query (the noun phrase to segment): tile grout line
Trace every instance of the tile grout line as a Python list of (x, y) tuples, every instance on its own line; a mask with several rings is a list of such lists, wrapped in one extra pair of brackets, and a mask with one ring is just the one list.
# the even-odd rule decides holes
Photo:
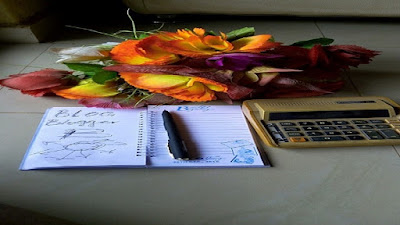
[(33, 59), (32, 58), (31, 62), (26, 65), (25, 66), (23, 69), (23, 70), (27, 68), (28, 67), (30, 67), (33, 62), (37, 59), (44, 53), (48, 51), (48, 50), (52, 48), (53, 45), (54, 47), (54, 42), (52, 42), (49, 46), (49, 47), (44, 50), (37, 56)]
[(318, 25), (317, 20), (312, 21), (314, 22), (314, 24), (322, 36), (323, 37), (325, 38), (325, 35), (324, 34)]
[(348, 71), (344, 71), (344, 75), (348, 78), (347, 79), (351, 85), (352, 87), (358, 95), (358, 96), (362, 96), (361, 92), (359, 90), (356, 86), (351, 78), (351, 76), (346, 72)]
[(397, 154), (400, 158), (400, 153), (395, 146), (392, 146), (394, 150)]

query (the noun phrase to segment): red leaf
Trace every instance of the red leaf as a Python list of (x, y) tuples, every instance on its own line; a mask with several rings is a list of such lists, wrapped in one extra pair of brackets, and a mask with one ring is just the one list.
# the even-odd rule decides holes
[(22, 74), (11, 75), (7, 78), (0, 80), (0, 85), (19, 90), (26, 94), (29, 94), (35, 96), (41, 96), (47, 93), (51, 93), (51, 88), (58, 87), (66, 84), (67, 80), (61, 79), (72, 73), (67, 71), (52, 69), (44, 69), (39, 71)]
[(310, 65), (310, 60), (308, 56), (310, 50), (301, 47), (295, 46), (280, 46), (272, 50), (270, 50), (265, 53), (267, 53), (281, 55), (284, 57), (273, 59), (271, 59), (272, 64), (274, 67), (283, 68), (293, 68), (291, 69), (301, 68), (306, 65)]
[(327, 56), (324, 51), (323, 47), (320, 45), (314, 45), (310, 50), (309, 55), (311, 62), (311, 66), (313, 66), (313, 67), (318, 65), (321, 64), (324, 66), (329, 65), (329, 60)]
[(332, 60), (338, 67), (347, 69), (350, 66), (356, 67), (360, 64), (367, 64), (371, 61), (373, 57), (379, 55), (380, 53), (379, 51), (375, 51), (364, 48), (359, 46), (353, 45), (335, 45), (331, 46), (326, 46), (324, 47), (327, 51), (330, 56), (331, 56)]
[(237, 100), (246, 98), (250, 94), (254, 91), (252, 90), (254, 89), (242, 86), (232, 83), (228, 85), (228, 89), (227, 93), (229, 97), (233, 100)]

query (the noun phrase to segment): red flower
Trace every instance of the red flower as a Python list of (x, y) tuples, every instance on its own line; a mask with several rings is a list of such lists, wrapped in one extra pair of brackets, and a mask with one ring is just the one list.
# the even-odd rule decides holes
[(62, 86), (67, 84), (68, 80), (63, 78), (72, 73), (67, 71), (52, 69), (44, 69), (39, 71), (22, 74), (17, 74), (11, 75), (7, 78), (0, 80), (0, 85), (2, 85), (14, 89), (21, 90), (22, 93), (31, 95), (37, 97), (42, 96), (46, 94), (53, 93), (51, 90), (53, 88)]

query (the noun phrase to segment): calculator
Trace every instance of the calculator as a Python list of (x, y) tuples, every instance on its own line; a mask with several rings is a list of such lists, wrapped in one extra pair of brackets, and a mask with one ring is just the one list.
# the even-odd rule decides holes
[(264, 143), (270, 146), (285, 148), (333, 147), (345, 146), (395, 145), (400, 144), (400, 105), (386, 97), (373, 96), (371, 97), (319, 97), (303, 98), (263, 99), (247, 100), (243, 102), (242, 109), (244, 114), (251, 125)]

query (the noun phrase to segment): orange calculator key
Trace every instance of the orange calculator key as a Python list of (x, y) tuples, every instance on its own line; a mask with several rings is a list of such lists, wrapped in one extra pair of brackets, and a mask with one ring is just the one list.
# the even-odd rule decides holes
[(289, 137), (290, 141), (295, 142), (305, 142), (308, 140), (306, 138), (302, 137), (290, 137), (290, 139)]

